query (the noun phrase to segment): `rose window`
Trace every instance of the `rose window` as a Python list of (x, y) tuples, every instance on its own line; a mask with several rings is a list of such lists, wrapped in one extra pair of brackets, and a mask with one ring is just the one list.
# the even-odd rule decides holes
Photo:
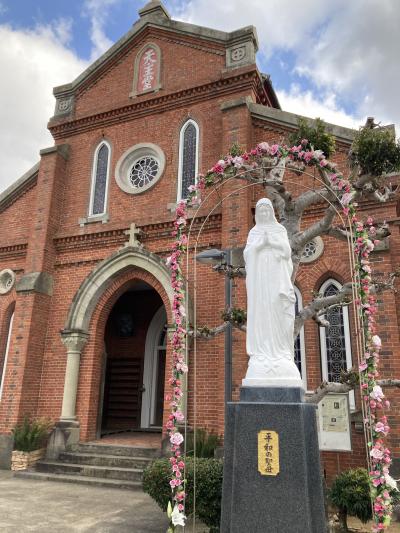
[(151, 143), (141, 143), (133, 146), (124, 152), (117, 163), (115, 174), (115, 178), (119, 187), (125, 192), (129, 194), (141, 194), (154, 186), (162, 176), (165, 165), (165, 155), (159, 146)]
[(0, 272), (0, 294), (5, 294), (11, 291), (11, 290), (14, 286), (16, 278), (15, 273), (10, 269), (6, 269)]
[(301, 259), (301, 263), (309, 263), (316, 260), (322, 255), (324, 247), (323, 241), (321, 237), (317, 236), (306, 244), (303, 251)]
[(129, 181), (133, 187), (138, 188), (142, 188), (150, 184), (154, 180), (157, 175), (159, 169), (159, 165), (158, 160), (151, 156), (147, 156), (139, 159), (133, 165), (129, 173)]
[(303, 257), (308, 258), (312, 256), (316, 253), (316, 249), (317, 247), (315, 241), (309, 241), (305, 246), (303, 253)]

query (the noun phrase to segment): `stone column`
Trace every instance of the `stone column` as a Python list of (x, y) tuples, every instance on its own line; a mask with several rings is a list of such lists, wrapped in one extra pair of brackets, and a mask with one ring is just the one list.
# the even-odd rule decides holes
[(80, 330), (65, 330), (61, 332), (62, 341), (67, 349), (67, 361), (65, 377), (62, 410), (60, 419), (53, 430), (48, 442), (46, 454), (46, 458), (52, 460), (56, 460), (63, 451), (76, 449), (79, 442), (80, 434), (79, 422), (76, 417), (76, 401), (79, 377), (80, 356), (83, 348), (90, 334)]
[(76, 419), (76, 401), (78, 385), (80, 360), (81, 352), (89, 337), (88, 333), (81, 331), (64, 331), (61, 333), (62, 341), (67, 349), (67, 362), (65, 376), (62, 409), (60, 421), (66, 422), (75, 421)]

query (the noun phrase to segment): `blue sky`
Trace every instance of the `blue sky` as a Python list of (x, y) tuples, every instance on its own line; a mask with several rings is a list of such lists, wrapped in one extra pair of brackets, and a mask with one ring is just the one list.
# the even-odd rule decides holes
[[(270, 74), (282, 106), (286, 110), (313, 117), (319, 116), (329, 122), (356, 128), (371, 114), (378, 121), (400, 125), (400, 107), (397, 102), (400, 77), (398, 54), (400, 47), (400, 11), (396, 0), (304, 0), (300, 3), (288, 0), (231, 0), (217, 3), (213, 0), (165, 0), (165, 5), (173, 18), (228, 31), (251, 24), (257, 27), (260, 45), (258, 63), (261, 70)], [(4, 74), (0, 88), (1, 101), (10, 104), (0, 106), (0, 141), (3, 164), (0, 169), (0, 191), (4, 189), (37, 161), (39, 148), (53, 144), (46, 128), (47, 120), (53, 113), (52, 87), (72, 80), (128, 30), (137, 18), (137, 12), (146, 2), (134, 0), (0, 0), (0, 70)]]

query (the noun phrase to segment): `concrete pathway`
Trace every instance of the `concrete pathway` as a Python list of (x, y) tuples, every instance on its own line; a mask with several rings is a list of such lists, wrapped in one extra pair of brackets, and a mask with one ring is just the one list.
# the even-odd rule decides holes
[(102, 533), (165, 533), (168, 523), (164, 514), (147, 494), (137, 491), (128, 491), (62, 483), (31, 480), (14, 478), (11, 472), (0, 470), (0, 533), (22, 533), (29, 532), (52, 533), (75, 533), (79, 532)]

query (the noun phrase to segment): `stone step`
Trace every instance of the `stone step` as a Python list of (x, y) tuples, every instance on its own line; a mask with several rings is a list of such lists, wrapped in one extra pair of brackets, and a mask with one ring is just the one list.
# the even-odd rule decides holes
[(75, 483), (95, 486), (127, 490), (142, 490), (142, 483), (138, 481), (119, 480), (85, 476), (74, 475), (58, 474), (34, 471), (29, 470), (14, 472), (14, 476), (20, 478), (60, 482)]
[(116, 467), (144, 469), (152, 460), (151, 458), (143, 457), (131, 457), (114, 455), (98, 454), (93, 454), (78, 452), (65, 452), (60, 454), (59, 459), (60, 462), (101, 466)]
[(160, 456), (161, 453), (159, 448), (152, 448), (136, 447), (124, 445), (119, 445), (117, 446), (113, 445), (89, 443), (80, 443), (76, 451), (83, 453), (101, 455), (109, 455), (129, 457), (143, 457), (152, 459)]
[(136, 481), (141, 482), (143, 471), (142, 469), (100, 466), (81, 464), (68, 463), (57, 461), (39, 461), (36, 465), (36, 472), (56, 474), (61, 474), (82, 476), (94, 478), (98, 478), (119, 480)]

